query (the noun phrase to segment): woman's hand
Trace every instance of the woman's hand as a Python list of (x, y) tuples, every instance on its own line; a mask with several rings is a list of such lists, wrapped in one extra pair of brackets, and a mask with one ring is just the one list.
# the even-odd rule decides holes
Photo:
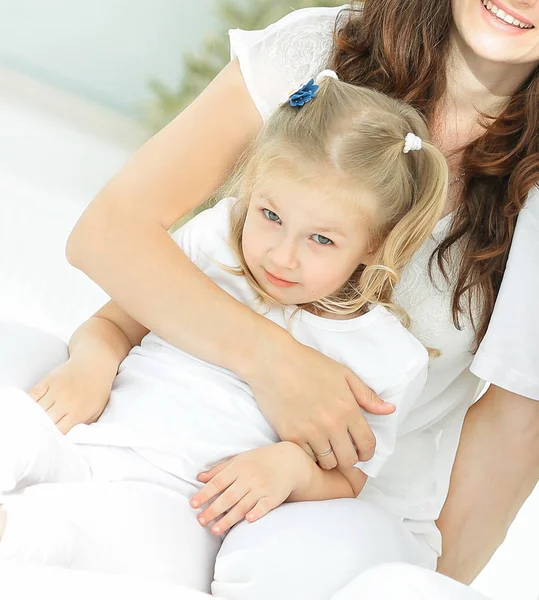
[(74, 426), (81, 423), (91, 424), (97, 420), (107, 405), (116, 371), (108, 366), (101, 368), (96, 364), (71, 358), (53, 370), (30, 390), (29, 394), (45, 411), (61, 432), (65, 434)]
[(227, 513), (210, 528), (213, 534), (220, 535), (226, 532), (235, 524), (244, 519), (250, 522), (256, 521), (284, 502), (296, 488), (305, 485), (305, 478), (309, 476), (308, 463), (312, 460), (301, 448), (289, 442), (281, 442), (243, 453), (235, 457), (217, 465), (210, 470), (199, 475), (198, 480), (206, 484), (199, 492), (192, 497), (190, 503), (193, 508), (198, 508), (217, 497), (198, 517), (199, 522), (203, 527)]
[(257, 355), (249, 361), (251, 369), (245, 376), (265, 417), (282, 439), (293, 442), (318, 461), (319, 466), (326, 469), (353, 467), (359, 460), (368, 461), (374, 454), (376, 441), (361, 409), (374, 414), (383, 415), (391, 414), (396, 409), (393, 405), (383, 402), (349, 369), (311, 348), (300, 344), (287, 334), (288, 338), (280, 337), (278, 345), (270, 340), (258, 343)]

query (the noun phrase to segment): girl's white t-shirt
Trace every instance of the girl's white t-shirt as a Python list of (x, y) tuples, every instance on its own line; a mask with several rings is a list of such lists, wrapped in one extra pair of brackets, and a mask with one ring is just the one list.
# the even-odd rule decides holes
[[(366, 314), (347, 320), (334, 320), (320, 317), (292, 306), (262, 305), (246, 278), (233, 273), (240, 265), (229, 243), (231, 209), (236, 199), (228, 198), (198, 215), (173, 234), (173, 239), (199, 269), (231, 296), (289, 331), (296, 339), (347, 366), (381, 397), (396, 406), (396, 411), (390, 416), (364, 415), (377, 438), (374, 458), (356, 465), (370, 477), (362, 495), (384, 506), (396, 516), (407, 521), (410, 529), (425, 527), (413, 523), (421, 497), (415, 494), (415, 486), (423, 484), (423, 471), (418, 482), (416, 464), (407, 460), (404, 448), (409, 448), (408, 440), (420, 441), (431, 457), (433, 440), (430, 423), (438, 418), (428, 405), (418, 403), (427, 378), (428, 368), (428, 351), (403, 325), (397, 317), (382, 307), (376, 306)], [(250, 386), (233, 372), (198, 358), (176, 347), (151, 331), (129, 354), (119, 367), (108, 405), (96, 424), (76, 426), (68, 435), (71, 441), (81, 444), (130, 447), (155, 465), (196, 486), (198, 473), (223, 460), (249, 450), (280, 441), (258, 407)], [(434, 534), (433, 546), (438, 550), (433, 512), (429, 506), (422, 519), (430, 515), (430, 527)], [(275, 366), (267, 363), (266, 368), (270, 370)]]

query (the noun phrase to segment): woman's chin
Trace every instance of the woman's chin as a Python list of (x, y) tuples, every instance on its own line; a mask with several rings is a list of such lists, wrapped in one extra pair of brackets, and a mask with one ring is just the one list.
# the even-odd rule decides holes
[(459, 0), (454, 0), (454, 17), (456, 29), (460, 38), (471, 53), (477, 57), (489, 62), (510, 65), (539, 63), (539, 28), (525, 30), (502, 22), (487, 11), (479, 0), (471, 0), (463, 2)]
[(479, 59), (486, 63), (504, 65), (508, 67), (513, 66), (533, 65), (539, 63), (539, 35), (535, 50), (530, 45), (519, 47), (519, 44), (512, 43), (488, 32), (463, 32), (462, 39), (464, 43), (463, 53), (466, 58), (475, 57), (474, 63)]

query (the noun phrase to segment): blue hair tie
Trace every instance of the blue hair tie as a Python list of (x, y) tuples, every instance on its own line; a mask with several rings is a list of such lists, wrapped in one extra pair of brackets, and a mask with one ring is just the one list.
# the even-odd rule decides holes
[(292, 107), (301, 107), (316, 97), (319, 86), (315, 84), (314, 79), (311, 79), (308, 83), (304, 85), (298, 90), (292, 94), (289, 98), (289, 102)]

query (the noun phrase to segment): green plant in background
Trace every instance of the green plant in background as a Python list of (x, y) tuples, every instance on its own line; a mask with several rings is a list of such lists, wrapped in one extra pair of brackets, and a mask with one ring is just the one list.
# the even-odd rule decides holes
[(160, 81), (151, 81), (150, 86), (157, 99), (148, 107), (147, 123), (156, 132), (169, 122), (198, 95), (227, 63), (230, 55), (229, 44), (227, 33), (228, 29), (237, 28), (248, 30), (262, 29), (279, 19), (292, 10), (314, 6), (336, 6), (344, 4), (346, 0), (217, 0), (216, 5), (218, 28), (212, 35), (205, 38), (200, 48), (184, 56), (184, 74), (176, 89), (170, 89)]

